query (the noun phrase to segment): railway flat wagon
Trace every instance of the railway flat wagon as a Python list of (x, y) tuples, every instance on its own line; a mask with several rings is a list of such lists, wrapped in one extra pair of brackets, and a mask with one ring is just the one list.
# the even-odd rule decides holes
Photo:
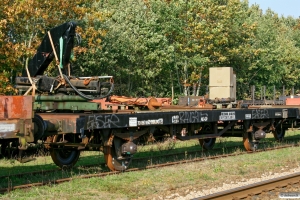
[[(156, 100), (151, 99), (153, 106), (145, 105), (113, 104), (118, 109), (112, 109), (110, 103), (103, 109), (105, 102), (83, 102), (70, 100), (68, 96), (57, 96), (59, 101), (40, 100), (38, 96), (0, 96), (0, 137), (2, 153), (8, 148), (16, 148), (20, 150), (24, 150), (35, 145), (39, 139), (43, 141), (43, 145), (50, 150), (53, 161), (60, 167), (72, 167), (79, 158), (80, 151), (87, 150), (98, 150), (103, 151), (108, 167), (112, 170), (125, 170), (129, 165), (133, 156), (137, 151), (137, 141), (143, 138), (145, 142), (150, 140), (154, 137), (165, 136), (182, 140), (198, 139), (203, 148), (208, 149), (212, 148), (217, 137), (241, 137), (247, 151), (255, 151), (258, 147), (259, 141), (265, 137), (267, 133), (272, 133), (278, 141), (284, 137), (286, 129), (290, 127), (298, 127), (299, 119), (299, 108), (289, 106), (250, 106), (246, 108), (205, 108), (198, 106), (163, 105)], [(77, 104), (86, 103), (85, 108), (79, 112), (73, 105), (77, 102)], [(59, 112), (54, 107), (60, 108), (62, 105), (64, 109)], [(53, 104), (50, 109), (48, 103)], [(156, 108), (151, 110), (147, 106)]]

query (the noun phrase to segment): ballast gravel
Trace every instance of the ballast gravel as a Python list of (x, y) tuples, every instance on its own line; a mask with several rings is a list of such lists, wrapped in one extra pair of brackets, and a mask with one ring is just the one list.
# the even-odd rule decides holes
[(299, 167), (291, 169), (288, 170), (283, 168), (281, 173), (275, 173), (269, 172), (262, 174), (260, 178), (243, 179), (238, 182), (224, 183), (222, 187), (220, 187), (208, 189), (201, 190), (200, 188), (187, 189), (184, 193), (186, 193), (183, 195), (178, 193), (168, 194), (165, 196), (157, 196), (152, 199), (154, 200), (161, 199), (166, 200), (164, 199), (181, 200), (187, 200), (194, 199), (219, 192), (220, 192), (251, 184), (264, 181), (271, 179), (277, 178), (283, 176), (289, 175), (295, 173), (300, 172), (300, 167)]

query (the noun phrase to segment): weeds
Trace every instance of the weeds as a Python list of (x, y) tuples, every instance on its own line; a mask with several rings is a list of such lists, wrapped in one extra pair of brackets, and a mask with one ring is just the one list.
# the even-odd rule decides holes
[[(165, 194), (169, 190), (178, 190), (182, 188), (185, 191), (192, 186), (196, 188), (211, 188), (233, 179), (238, 180), (246, 179), (280, 171), (293, 167), (298, 167), (300, 164), (300, 146), (268, 152), (263, 152), (256, 154), (245, 154), (234, 157), (223, 158), (218, 160), (204, 160), (203, 162), (183, 164), (159, 169), (154, 169), (120, 174), (102, 178), (80, 179), (76, 179), (69, 183), (35, 188), (25, 191), (16, 191), (0, 196), (0, 198), (9, 199), (36, 199), (42, 197), (48, 199), (70, 199), (74, 198), (79, 199), (136, 199), (140, 197), (146, 199), (151, 198), (153, 193), (160, 194)], [(155, 145), (139, 146), (137, 157), (150, 157), (143, 163), (133, 161), (132, 166), (145, 166), (168, 161), (210, 156), (215, 154), (238, 153), (244, 152), (243, 147), (231, 147), (241, 143), (241, 138), (233, 138), (233, 140), (225, 139), (217, 139), (216, 148), (220, 148), (220, 152), (209, 152), (205, 151), (195, 154), (187, 153), (193, 150), (201, 150), (197, 140), (184, 142), (166, 141)], [(13, 186), (21, 182), (35, 182), (43, 180), (53, 180), (58, 177), (76, 177), (79, 175), (87, 173), (91, 174), (104, 170), (100, 167), (87, 168), (79, 166), (90, 164), (104, 162), (103, 154), (98, 152), (83, 152), (80, 160), (74, 169), (65, 171), (59, 171), (47, 176), (33, 176), (17, 179), (12, 179), (9, 177), (1, 181), (1, 187)], [(31, 163), (20, 164), (16, 161), (6, 160), (0, 160), (1, 164), (0, 174), (4, 175), (23, 172), (52, 169), (58, 168), (52, 162), (50, 156), (40, 157)], [(158, 159), (151, 158), (154, 155), (164, 155), (170, 153), (170, 149), (173, 152), (185, 152), (182, 156), (165, 157)], [(267, 139), (263, 147), (278, 145), (273, 138)]]
[(213, 172), (217, 173), (225, 171), (224, 170), (223, 166), (220, 165), (222, 164), (214, 164), (213, 168)]

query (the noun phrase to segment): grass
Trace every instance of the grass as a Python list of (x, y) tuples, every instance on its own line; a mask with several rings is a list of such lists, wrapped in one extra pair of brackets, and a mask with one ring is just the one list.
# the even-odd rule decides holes
[[(215, 160), (208, 160), (198, 163), (188, 163), (164, 168), (147, 170), (136, 172), (125, 173), (101, 178), (77, 179), (70, 182), (57, 185), (38, 187), (27, 190), (16, 190), (4, 195), (0, 195), (0, 199), (41, 199), (82, 199), (149, 199), (158, 198), (158, 196), (165, 196), (175, 192), (183, 195), (187, 191), (205, 189), (220, 186), (224, 183), (229, 183), (248, 178), (257, 177), (269, 173), (281, 172), (290, 168), (294, 168), (300, 166), (300, 147), (289, 148), (254, 154), (249, 154)], [(18, 173), (22, 171), (54, 169), (57, 167), (52, 163), (50, 156), (45, 157), (37, 157), (35, 161), (22, 164), (8, 160), (0, 160), (0, 175)], [(167, 143), (156, 145), (151, 145), (140, 147), (136, 157), (154, 156), (168, 153), (176, 151), (199, 149), (198, 141), (177, 142), (174, 146)], [(104, 162), (103, 155), (98, 152), (84, 152), (77, 165), (80, 166), (89, 163), (99, 163)], [(241, 138), (228, 138), (219, 140), (215, 148), (222, 148), (221, 153), (228, 151), (230, 147), (241, 143)], [(58, 171), (55, 176), (68, 177), (75, 177), (81, 173), (93, 173), (97, 170), (92, 168), (85, 172), (80, 171), (77, 169), (73, 171)], [(17, 181), (21, 182), (23, 181), (34, 182), (40, 180), (42, 177), (31, 177), (19, 178), (22, 180), (1, 180), (2, 188)], [(266, 145), (277, 145), (271, 137), (266, 139)], [(297, 136), (297, 132), (289, 132), (288, 138), (293, 138)], [(237, 152), (242, 151), (240, 148), (234, 148), (231, 152)], [(54, 177), (46, 177), (50, 179)], [(135, 164), (133, 160), (133, 167)]]

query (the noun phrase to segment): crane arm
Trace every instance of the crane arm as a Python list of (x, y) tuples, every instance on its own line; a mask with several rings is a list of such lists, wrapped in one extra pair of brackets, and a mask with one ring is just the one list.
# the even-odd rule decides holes
[[(75, 29), (76, 29), (76, 22), (68, 22), (53, 28), (49, 31), (53, 42), (56, 53), (59, 55), (62, 48), (62, 60), (58, 60), (62, 65), (65, 70), (70, 60), (72, 50), (74, 46), (74, 38), (76, 35)], [(31, 77), (34, 77), (38, 75), (43, 75), (49, 64), (55, 59), (54, 54), (48, 32), (44, 37), (33, 58), (29, 60), (28, 67), (29, 72)], [(22, 76), (24, 77), (28, 76), (26, 70), (24, 70)], [(61, 49), (60, 38), (62, 38), (63, 42), (63, 46)], [(61, 58), (58, 56), (59, 59)]]

